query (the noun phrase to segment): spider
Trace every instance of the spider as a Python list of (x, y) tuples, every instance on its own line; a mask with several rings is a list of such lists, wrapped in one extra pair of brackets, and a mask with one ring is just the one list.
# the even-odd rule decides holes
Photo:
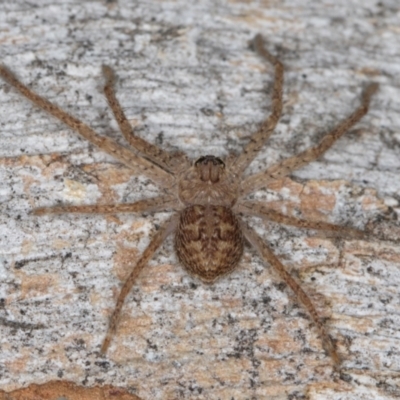
[(104, 92), (110, 107), (122, 133), (131, 147), (126, 148), (107, 137), (100, 136), (86, 124), (40, 96), (23, 84), (5, 66), (0, 66), (0, 76), (32, 102), (61, 121), (97, 147), (112, 155), (121, 162), (132, 169), (134, 174), (142, 174), (155, 182), (163, 191), (159, 196), (124, 204), (42, 207), (34, 210), (35, 215), (62, 213), (82, 213), (99, 214), (173, 211), (172, 216), (164, 223), (151, 240), (123, 285), (117, 300), (101, 350), (105, 354), (115, 333), (125, 300), (140, 274), (155, 252), (169, 235), (175, 234), (174, 243), (178, 259), (186, 270), (207, 284), (211, 284), (237, 267), (243, 253), (245, 241), (254, 247), (259, 256), (276, 270), (280, 277), (293, 291), (310, 315), (318, 329), (324, 348), (333, 361), (335, 368), (339, 367), (341, 362), (336, 347), (316, 309), (309, 297), (255, 230), (242, 220), (241, 215), (253, 216), (288, 225), (307, 229), (330, 231), (335, 235), (351, 238), (365, 238), (366, 233), (357, 229), (340, 226), (324, 222), (309, 221), (282, 214), (269, 208), (263, 202), (246, 200), (248, 195), (277, 179), (281, 179), (318, 158), (330, 148), (344, 133), (367, 113), (372, 95), (377, 91), (378, 83), (370, 83), (361, 96), (361, 105), (348, 117), (322, 138), (320, 143), (278, 163), (261, 172), (244, 177), (247, 168), (257, 155), (272, 133), (280, 118), (282, 110), (283, 64), (266, 50), (262, 35), (256, 35), (251, 45), (263, 59), (272, 64), (275, 74), (272, 95), (272, 112), (251, 137), (248, 143), (239, 155), (231, 154), (224, 159), (211, 155), (206, 155), (192, 161), (185, 154), (168, 152), (135, 135), (115, 94), (115, 76), (111, 67), (103, 66), (102, 70), (105, 80)]

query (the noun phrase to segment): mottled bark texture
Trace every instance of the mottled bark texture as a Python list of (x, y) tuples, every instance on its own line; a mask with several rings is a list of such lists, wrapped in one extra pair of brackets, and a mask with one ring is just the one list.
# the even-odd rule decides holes
[[(267, 47), (285, 66), (282, 116), (274, 132), (246, 174), (256, 174), (316, 144), (359, 106), (360, 94), (370, 81), (380, 83), (367, 115), (318, 160), (265, 188), (261, 185), (249, 202), (270, 205), (277, 219), (319, 221), (354, 228), (353, 236), (295, 228), (256, 218), (246, 220), (302, 286), (323, 318), (343, 360), (344, 372), (338, 377), (322, 347), (317, 328), (276, 273), (247, 247), (236, 271), (210, 286), (190, 277), (179, 264), (170, 239), (160, 248), (128, 296), (115, 341), (104, 358), (99, 351), (120, 288), (150, 242), (170, 216), (152, 213), (97, 216), (67, 215), (34, 216), (32, 209), (69, 203), (74, 206), (93, 204), (136, 203), (142, 198), (166, 196), (153, 185), (151, 168), (135, 177), (132, 172), (23, 99), (5, 83), (0, 88), (1, 153), (0, 164), (0, 331), (0, 387), (5, 390), (60, 379), (89, 386), (108, 384), (125, 388), (144, 399), (286, 399), (290, 398), (331, 399), (389, 399), (399, 397), (400, 256), (398, 216), (400, 195), (400, 103), (398, 77), (399, 2), (395, 1), (310, 2), (293, 0), (282, 2), (250, 1), (144, 2), (22, 2), (3, 3), (0, 18), (0, 60), (35, 91), (85, 122), (89, 128), (109, 138), (110, 146), (117, 150), (127, 146), (118, 129), (124, 119), (115, 122), (107, 104), (113, 101), (112, 94), (103, 95), (102, 65), (109, 65), (118, 73), (117, 94), (124, 115), (139, 136), (168, 152), (158, 166), (164, 172), (183, 159), (182, 150), (192, 158), (210, 154), (223, 158), (229, 152), (239, 152), (273, 109), (273, 66), (266, 65), (250, 48), (249, 41), (259, 32), (266, 39)], [(367, 230), (369, 237), (358, 237), (357, 230)]]

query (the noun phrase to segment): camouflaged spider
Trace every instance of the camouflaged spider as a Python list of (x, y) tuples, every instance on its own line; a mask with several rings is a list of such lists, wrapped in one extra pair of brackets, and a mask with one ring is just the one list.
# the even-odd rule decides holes
[(365, 233), (356, 229), (342, 227), (328, 223), (308, 221), (285, 215), (270, 209), (262, 202), (245, 200), (249, 194), (267, 185), (273, 180), (283, 178), (295, 170), (315, 160), (330, 148), (334, 142), (367, 113), (371, 97), (379, 86), (375, 82), (366, 87), (361, 99), (361, 106), (322, 139), (320, 143), (261, 172), (242, 178), (246, 169), (256, 156), (272, 133), (281, 115), (282, 105), (283, 64), (266, 50), (261, 36), (257, 34), (252, 43), (257, 53), (274, 66), (275, 74), (272, 97), (272, 112), (251, 137), (249, 142), (239, 155), (230, 154), (225, 160), (208, 154), (194, 161), (182, 153), (174, 154), (159, 148), (134, 134), (115, 95), (114, 87), (115, 77), (110, 67), (104, 65), (103, 72), (106, 81), (104, 92), (124, 137), (133, 149), (123, 147), (107, 137), (100, 136), (87, 125), (35, 93), (19, 81), (7, 68), (0, 66), (0, 76), (35, 104), (63, 122), (90, 142), (111, 155), (133, 170), (134, 174), (143, 174), (162, 188), (163, 194), (157, 197), (142, 200), (129, 204), (106, 205), (60, 206), (33, 210), (36, 215), (55, 213), (94, 213), (98, 214), (113, 213), (175, 211), (172, 215), (156, 233), (143, 253), (121, 289), (101, 350), (105, 354), (115, 332), (124, 302), (139, 274), (168, 235), (175, 233), (175, 247), (179, 260), (189, 272), (208, 284), (236, 268), (241, 258), (245, 240), (256, 249), (261, 258), (272, 265), (308, 311), (319, 330), (325, 348), (337, 368), (341, 363), (333, 342), (309, 297), (274, 254), (269, 246), (258, 236), (254, 230), (242, 221), (240, 215), (258, 216), (269, 220), (301, 228), (330, 231), (338, 235), (354, 238), (363, 238)]

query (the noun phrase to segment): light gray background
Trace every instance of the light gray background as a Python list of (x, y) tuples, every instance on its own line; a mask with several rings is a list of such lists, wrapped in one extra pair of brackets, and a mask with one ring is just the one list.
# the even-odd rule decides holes
[[(271, 49), (285, 64), (284, 114), (275, 134), (251, 168), (253, 172), (316, 143), (320, 137), (358, 106), (361, 90), (369, 80), (381, 83), (368, 115), (319, 161), (297, 172), (287, 191), (280, 186), (256, 196), (305, 215), (315, 212), (329, 221), (364, 228), (369, 221), (376, 234), (368, 241), (333, 241), (308, 232), (251, 221), (311, 294), (344, 358), (341, 380), (332, 370), (315, 328), (300, 305), (272, 271), (249, 249), (238, 271), (209, 287), (188, 276), (177, 263), (170, 239), (156, 255), (130, 296), (119, 332), (106, 358), (98, 353), (121, 281), (149, 240), (150, 235), (167, 214), (106, 217), (71, 216), (33, 217), (29, 211), (35, 207), (66, 203), (124, 202), (155, 195), (158, 189), (143, 176), (136, 176), (18, 95), (0, 81), (0, 281), (0, 387), (6, 390), (59, 378), (86, 385), (109, 383), (127, 388), (145, 399), (387, 399), (400, 396), (400, 252), (399, 239), (400, 163), (400, 14), (398, 1), (210, 1), (25, 1), (1, 2), (0, 25), (0, 60), (34, 89), (88, 123), (100, 133), (121, 138), (102, 93), (101, 64), (111, 65), (119, 75), (118, 96), (129, 118), (143, 137), (170, 150), (181, 149), (194, 158), (202, 154), (226, 155), (228, 151), (239, 151), (269, 111), (273, 70), (248, 49), (248, 41), (260, 31)], [(310, 203), (311, 210), (303, 210), (301, 206), (314, 197), (313, 191), (331, 200), (332, 205)]]

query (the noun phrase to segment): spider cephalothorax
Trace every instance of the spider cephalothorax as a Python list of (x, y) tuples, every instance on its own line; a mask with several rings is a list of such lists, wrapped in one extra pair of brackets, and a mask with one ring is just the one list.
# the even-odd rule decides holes
[(182, 174), (179, 179), (179, 197), (184, 205), (204, 204), (224, 205), (231, 208), (237, 200), (239, 187), (239, 181), (230, 169), (228, 165), (218, 157), (208, 155), (199, 158), (193, 165)]
[(281, 115), (282, 103), (283, 65), (264, 48), (262, 37), (258, 34), (253, 41), (255, 50), (274, 66), (275, 72), (272, 99), (272, 112), (257, 132), (253, 134), (241, 154), (228, 156), (224, 161), (217, 157), (207, 155), (190, 164), (185, 154), (168, 152), (135, 135), (115, 95), (114, 86), (114, 75), (110, 67), (103, 66), (103, 72), (106, 79), (105, 94), (123, 135), (134, 151), (122, 146), (110, 139), (99, 135), (84, 123), (35, 93), (16, 79), (8, 69), (0, 65), (0, 76), (34, 103), (66, 124), (92, 143), (115, 157), (134, 171), (150, 178), (162, 189), (162, 194), (157, 197), (142, 200), (129, 204), (62, 206), (35, 209), (35, 215), (66, 212), (87, 213), (154, 212), (168, 210), (175, 212), (155, 234), (121, 289), (101, 351), (106, 352), (117, 326), (123, 304), (139, 274), (168, 235), (175, 233), (175, 245), (178, 257), (186, 269), (206, 283), (210, 283), (233, 270), (239, 263), (243, 250), (244, 239), (253, 246), (261, 257), (275, 268), (280, 276), (295, 293), (313, 319), (319, 330), (324, 345), (337, 367), (341, 363), (335, 347), (310, 299), (297, 282), (287, 271), (268, 245), (255, 231), (241, 220), (241, 214), (258, 217), (289, 225), (310, 229), (327, 230), (343, 237), (362, 238), (364, 233), (355, 229), (342, 227), (324, 222), (302, 220), (270, 209), (263, 202), (246, 200), (248, 195), (318, 158), (339, 138), (367, 112), (371, 97), (377, 88), (377, 84), (368, 85), (362, 97), (362, 105), (332, 131), (317, 145), (270, 167), (265, 171), (243, 178), (245, 171), (272, 133)]

